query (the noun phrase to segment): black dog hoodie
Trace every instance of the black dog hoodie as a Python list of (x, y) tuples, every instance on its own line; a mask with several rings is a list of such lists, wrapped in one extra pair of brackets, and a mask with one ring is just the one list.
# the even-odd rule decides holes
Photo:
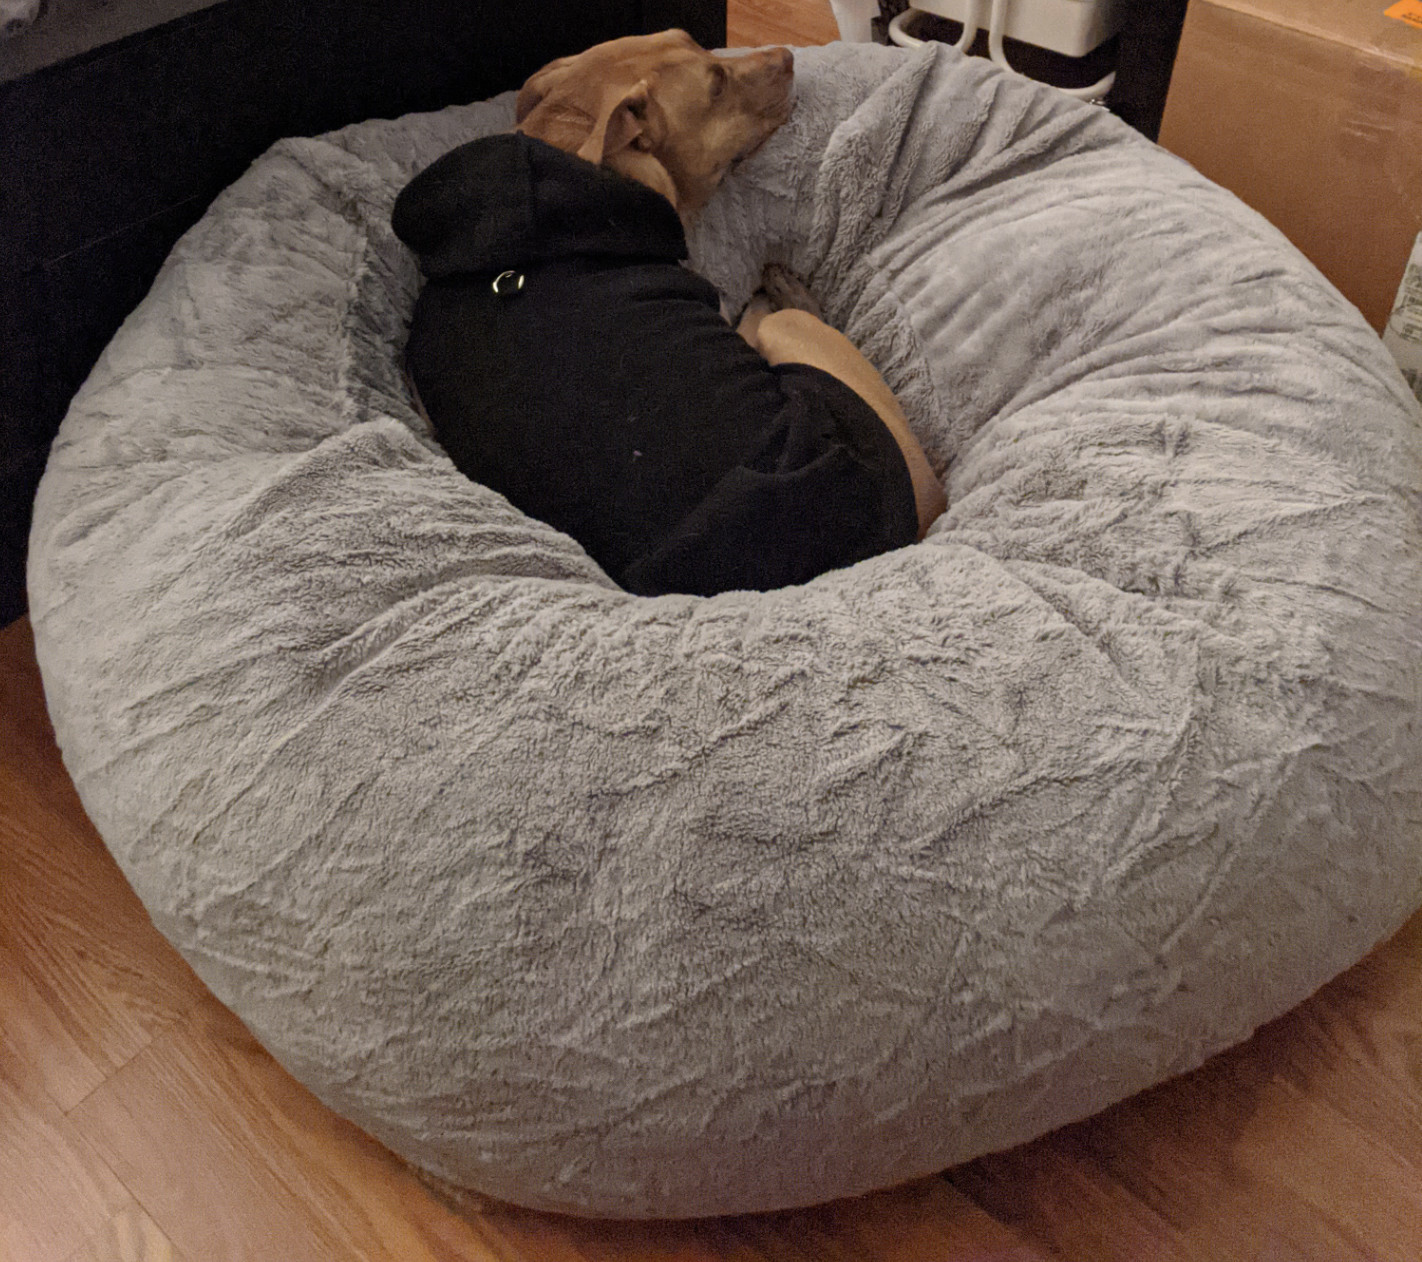
[(393, 210), (392, 228), (418, 256), (426, 282), (416, 305), (406, 351), (406, 366), (442, 446), (464, 475), (503, 494), (519, 509), (571, 535), (625, 590), (644, 595), (771, 590), (915, 541), (918, 520), (909, 471), (893, 436), (870, 407), (838, 379), (805, 364), (770, 365), (724, 321), (714, 287), (680, 264), (688, 255), (682, 224), (668, 200), (637, 182), (521, 134), (510, 132), (467, 143), (438, 159), (402, 191)]

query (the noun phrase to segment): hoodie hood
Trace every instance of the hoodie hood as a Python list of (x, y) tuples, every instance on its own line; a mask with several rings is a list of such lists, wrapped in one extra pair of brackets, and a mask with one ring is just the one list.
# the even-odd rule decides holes
[(396, 200), (391, 223), (397, 236), (417, 254), (426, 278), (495, 274), (511, 268), (527, 268), (572, 254), (674, 262), (688, 257), (684, 229), (668, 199), (635, 181), (520, 133), (504, 133), (466, 143), (441, 157), (408, 184)]

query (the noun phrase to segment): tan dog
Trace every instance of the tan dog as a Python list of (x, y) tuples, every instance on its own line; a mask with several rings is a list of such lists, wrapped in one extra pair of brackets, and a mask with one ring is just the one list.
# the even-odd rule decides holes
[(704, 50), (686, 32), (674, 30), (648, 36), (627, 37), (598, 45), (581, 54), (556, 60), (533, 75), (518, 93), (516, 108), (517, 130), (641, 182), (666, 197), (685, 219), (700, 210), (733, 163), (757, 148), (790, 116), (794, 59), (787, 48), (773, 48), (734, 57), (718, 57)]
[[(793, 57), (787, 48), (772, 48), (726, 58), (705, 51), (684, 31), (674, 30), (652, 35), (620, 38), (553, 62), (536, 72), (518, 92), (515, 130), (632, 178), (666, 197), (685, 221), (699, 212), (733, 164), (761, 146), (789, 116), (792, 107)], [(920, 538), (946, 506), (945, 493), (884, 379), (844, 336), (818, 319), (818, 309), (803, 287), (776, 271), (738, 325), (738, 332), (772, 364), (805, 362), (835, 376), (869, 404), (892, 433), (909, 467), (918, 515)]]
[(784, 270), (767, 269), (764, 292), (732, 331), (715, 288), (688, 268), (687, 226), (734, 163), (764, 143), (790, 115), (794, 59), (784, 48), (726, 57), (707, 53), (680, 31), (609, 42), (539, 70), (519, 93), (517, 131), (478, 137), (445, 153), (409, 181), (392, 208), (392, 230), (417, 256), (424, 279), (403, 351), (410, 379), (442, 447), (460, 473), (577, 541), (614, 582), (635, 595), (701, 594), (781, 588), (914, 542), (943, 507), (943, 491), (883, 379), (846, 338), (811, 314), (809, 292)]

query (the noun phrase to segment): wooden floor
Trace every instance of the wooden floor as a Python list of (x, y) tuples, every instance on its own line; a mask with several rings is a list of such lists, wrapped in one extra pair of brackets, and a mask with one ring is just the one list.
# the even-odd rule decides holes
[(830, 9), (829, 0), (727, 0), (727, 42), (730, 47), (783, 43), (793, 46), (806, 46), (831, 42), (838, 38), (838, 30)]
[[(27, 622), (0, 631), (0, 1262), (135, 1262), (156, 1259), (258, 1262), (799, 1262), (1175, 1262), (1418, 1262), (1422, 1257), (1422, 918), (1300, 1009), (1197, 1072), (1032, 1144), (908, 1187), (814, 1211), (690, 1224), (585, 1224), (470, 1199), (453, 1209), (380, 1147), (323, 1108), (270, 1060), (156, 933), (82, 812), (48, 730)], [(823, 0), (731, 0), (731, 42), (819, 42), (835, 34)]]

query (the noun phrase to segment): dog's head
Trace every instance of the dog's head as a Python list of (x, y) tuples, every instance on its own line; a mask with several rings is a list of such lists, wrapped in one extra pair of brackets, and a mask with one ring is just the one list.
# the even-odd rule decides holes
[(774, 48), (737, 56), (718, 56), (704, 50), (684, 31), (674, 30), (647, 36), (626, 37), (600, 44), (578, 55), (556, 60), (535, 73), (519, 91), (516, 108), (517, 130), (630, 177), (665, 195), (684, 218), (700, 210), (734, 161), (759, 147), (790, 115), (794, 60), (788, 49)]

